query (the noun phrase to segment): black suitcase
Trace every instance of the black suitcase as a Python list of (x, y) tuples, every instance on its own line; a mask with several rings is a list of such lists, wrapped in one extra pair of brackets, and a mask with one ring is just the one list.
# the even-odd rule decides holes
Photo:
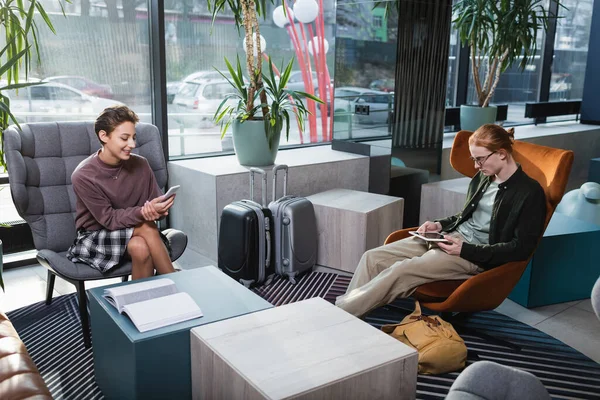
[[(221, 217), (220, 229), (218, 241), (218, 266), (224, 273), (248, 287), (262, 284), (274, 275), (274, 268), (271, 264), (271, 241), (272, 219), (271, 212), (266, 203), (267, 180), (265, 171), (257, 168), (250, 168), (250, 200), (236, 201), (224, 207)], [(262, 205), (254, 201), (254, 173), (262, 174)]]

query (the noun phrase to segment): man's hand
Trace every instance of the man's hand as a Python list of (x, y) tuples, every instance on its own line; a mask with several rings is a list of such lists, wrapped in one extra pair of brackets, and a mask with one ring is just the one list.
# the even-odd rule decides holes
[(463, 242), (463, 240), (449, 235), (445, 235), (444, 238), (451, 243), (439, 242), (437, 243), (438, 247), (448, 254), (453, 255), (460, 256), (461, 251)]
[(441, 223), (437, 222), (426, 221), (425, 223), (420, 226), (417, 230), (418, 233), (435, 232), (441, 232), (442, 228)]

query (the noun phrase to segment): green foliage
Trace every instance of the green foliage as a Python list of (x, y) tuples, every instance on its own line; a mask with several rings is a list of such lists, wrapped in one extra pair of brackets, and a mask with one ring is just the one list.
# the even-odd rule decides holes
[[(536, 54), (538, 33), (547, 30), (550, 19), (557, 17), (548, 13), (544, 6), (547, 0), (460, 0), (453, 6), (454, 18), (453, 23), (458, 32), (461, 44), (470, 46), (473, 75), (478, 95), (478, 104), (483, 107), (487, 106), (493, 95), (501, 74), (517, 62), (520, 69), (524, 70), (527, 64), (533, 60)], [(482, 85), (481, 77), (485, 78)]]
[[(18, 122), (10, 110), (10, 100), (3, 92), (7, 90), (16, 89), (34, 85), (40, 83), (19, 83), (21, 68), (25, 73), (25, 82), (32, 65), (32, 48), (34, 48), (37, 56), (37, 61), (40, 62), (38, 41), (39, 31), (34, 18), (36, 12), (40, 15), (45, 25), (55, 34), (55, 29), (47, 14), (39, 0), (8, 0), (0, 2), (0, 26), (4, 31), (6, 42), (5, 47), (0, 50), (0, 78), (8, 83), (0, 88), (0, 172), (6, 169), (2, 142), (3, 132), (9, 125), (11, 121), (18, 125)], [(60, 4), (62, 9), (62, 1)]]
[[(231, 84), (236, 91), (226, 96), (219, 106), (214, 116), (215, 121), (221, 124), (221, 139), (224, 136), (229, 126), (236, 120), (243, 122), (252, 118), (255, 114), (266, 108), (269, 112), (263, 116), (265, 131), (270, 150), (275, 144), (276, 134), (281, 131), (285, 120), (286, 126), (286, 140), (289, 140), (290, 122), (290, 116), (294, 113), (302, 131), (304, 127), (304, 120), (309, 113), (303, 102), (304, 99), (310, 99), (320, 103), (324, 103), (320, 99), (308, 93), (286, 89), (293, 66), (293, 60), (288, 63), (277, 82), (272, 61), (269, 57), (269, 74), (261, 75), (265, 85), (254, 94), (253, 103), (260, 98), (261, 93), (265, 93), (269, 103), (260, 102), (249, 111), (246, 106), (247, 102), (248, 90), (243, 75), (239, 57), (237, 57), (236, 68), (232, 66), (229, 60), (225, 60), (231, 79), (219, 71), (223, 77)], [(226, 103), (231, 99), (236, 100), (236, 105), (230, 105)]]

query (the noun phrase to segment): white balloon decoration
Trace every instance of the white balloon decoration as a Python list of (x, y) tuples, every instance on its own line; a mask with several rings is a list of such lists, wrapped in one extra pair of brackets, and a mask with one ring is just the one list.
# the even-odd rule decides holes
[[(314, 43), (314, 47), (317, 54), (320, 54), (319, 39), (316, 35), (313, 39), (308, 42), (308, 50), (311, 55), (313, 55), (313, 45)], [(329, 45), (327, 40), (323, 37), (323, 42), (324, 50), (325, 54), (327, 54), (329, 49)]]
[(297, 0), (294, 5), (293, 9), (296, 19), (303, 23), (310, 23), (314, 21), (318, 15), (319, 9), (318, 5), (316, 0)]
[[(274, 9), (273, 14), (273, 20), (276, 25), (281, 28), (285, 27), (289, 22), (288, 15), (284, 14), (284, 10), (283, 6), (279, 6)], [(294, 14), (292, 10), (288, 7), (287, 11), (291, 17), (292, 22), (294, 18)]]
[[(261, 52), (264, 52), (266, 48), (267, 44), (265, 39), (261, 34), (260, 37)], [(255, 37), (254, 35), (252, 36), (253, 40), (253, 55), (256, 57), (258, 54), (258, 50), (255, 41)], [(244, 37), (242, 45), (245, 52), (246, 52), (247, 48), (246, 47), (246, 38)]]

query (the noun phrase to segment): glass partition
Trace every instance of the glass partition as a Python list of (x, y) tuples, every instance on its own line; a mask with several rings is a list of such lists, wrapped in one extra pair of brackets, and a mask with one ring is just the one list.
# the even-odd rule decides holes
[(376, 1), (340, 0), (337, 4), (335, 87), (333, 107), (334, 119), (334, 139), (366, 139), (391, 136), (389, 125), (392, 121), (391, 114), (394, 102), (395, 79), (398, 30), (398, 14), (395, 2), (389, 2), (388, 13), (383, 6), (374, 8)]

